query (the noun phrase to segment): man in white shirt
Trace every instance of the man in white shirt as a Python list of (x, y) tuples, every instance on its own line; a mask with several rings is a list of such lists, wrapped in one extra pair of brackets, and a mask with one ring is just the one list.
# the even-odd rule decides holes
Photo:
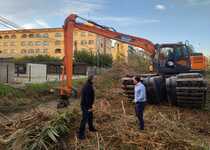
[(144, 119), (143, 117), (145, 104), (146, 102), (146, 89), (140, 78), (141, 77), (137, 77), (137, 76), (133, 78), (133, 81), (135, 85), (134, 94), (135, 107), (136, 115), (139, 121), (139, 126), (140, 130), (144, 130)]

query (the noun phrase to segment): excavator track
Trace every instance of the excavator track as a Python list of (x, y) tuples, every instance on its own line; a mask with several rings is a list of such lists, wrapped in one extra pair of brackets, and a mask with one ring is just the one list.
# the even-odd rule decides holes
[[(158, 104), (162, 102), (166, 101), (171, 105), (179, 106), (182, 107), (197, 108), (201, 108), (210, 107), (210, 100), (208, 100), (207, 95), (207, 82), (200, 73), (187, 73), (185, 74), (177, 74), (179, 75), (164, 78), (163, 76), (157, 75), (151, 76), (141, 75), (147, 90), (147, 93), (148, 103), (154, 104)], [(124, 95), (128, 97), (129, 101), (134, 99), (134, 87), (132, 79), (132, 77), (124, 77), (126, 78), (122, 78), (122, 88), (124, 91)]]
[(187, 73), (185, 74), (179, 74), (166, 79), (166, 85), (168, 101), (170, 103), (173, 105), (175, 105), (183, 107), (201, 108), (205, 108), (206, 103), (207, 99), (206, 100), (207, 90), (207, 81), (203, 78), (201, 74), (197, 73)]
[(205, 110), (206, 110), (210, 111), (210, 84), (208, 84), (207, 95), (206, 99), (206, 103)]
[(129, 101), (133, 101), (134, 99), (134, 86), (133, 82), (132, 77), (125, 77), (121, 79), (122, 81), (122, 87), (121, 88), (123, 89), (124, 93), (123, 94), (127, 97)]
[[(156, 74), (143, 74), (139, 75), (143, 81), (143, 83), (145, 86), (147, 90), (146, 89), (147, 95), (147, 102), (151, 104), (158, 104), (163, 100), (165, 99), (165, 81), (163, 77)], [(124, 95), (127, 96), (130, 101), (133, 101), (134, 99), (134, 88), (133, 79), (132, 81), (133, 76), (128, 76), (130, 77), (126, 77), (122, 78), (122, 88), (124, 91)]]

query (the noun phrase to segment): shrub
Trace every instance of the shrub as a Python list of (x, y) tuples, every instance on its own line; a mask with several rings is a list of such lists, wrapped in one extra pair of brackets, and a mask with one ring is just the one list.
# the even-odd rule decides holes
[(91, 66), (107, 67), (111, 67), (112, 65), (112, 56), (108, 54), (98, 54), (88, 53), (90, 52), (83, 50), (85, 51), (79, 51), (75, 52), (74, 57), (74, 61), (77, 63), (85, 63)]

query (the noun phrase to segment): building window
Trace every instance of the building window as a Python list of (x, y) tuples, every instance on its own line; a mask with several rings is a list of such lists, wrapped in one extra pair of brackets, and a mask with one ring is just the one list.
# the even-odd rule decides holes
[(87, 43), (87, 41), (86, 40), (82, 40), (81, 43), (81, 45), (86, 45)]
[(86, 36), (86, 32), (82, 31), (81, 34), (81, 36)]
[(77, 50), (78, 47), (77, 46), (77, 41), (74, 41), (74, 48), (76, 52)]
[(48, 53), (48, 49), (43, 49), (43, 53), (47, 54)]
[(41, 34), (36, 34), (36, 38), (41, 38)]
[(11, 42), (10, 45), (11, 46), (15, 46), (15, 42)]
[(9, 51), (11, 52), (9, 53), (14, 54), (15, 52), (15, 50), (13, 49)]
[(27, 38), (27, 36), (28, 35), (24, 34), (20, 37), (23, 38)]
[(29, 34), (29, 38), (34, 38), (34, 34)]
[(93, 33), (88, 32), (88, 36), (93, 36)]
[(97, 38), (96, 43), (96, 45), (99, 46), (100, 42)]
[(48, 38), (49, 37), (48, 33), (44, 33), (43, 36), (43, 38)]
[(4, 42), (4, 46), (8, 46), (8, 43), (6, 42)]
[(26, 44), (25, 40), (24, 42), (23, 40), (21, 43), (21, 46), (25, 46)]
[(50, 44), (46, 41), (44, 41), (43, 44), (43, 46), (48, 46)]
[(61, 49), (55, 49), (55, 54), (60, 54), (61, 53)]
[(41, 42), (40, 41), (36, 41), (35, 44), (37, 46), (41, 46)]
[(55, 45), (60, 45), (61, 43), (61, 41), (57, 40), (55, 41)]
[(62, 34), (60, 32), (56, 32), (58, 33), (55, 33), (55, 37), (62, 37)]
[(4, 53), (7, 54), (8, 52), (7, 48), (6, 50), (5, 48)]
[(12, 39), (16, 39), (16, 35), (12, 35), (11, 38)]
[(74, 33), (74, 36), (77, 36), (78, 34), (78, 32), (76, 30)]
[(40, 49), (36, 49), (35, 52), (36, 53), (40, 53)]
[(33, 46), (33, 42), (31, 41), (29, 41), (28, 44), (29, 46)]
[(23, 48), (21, 51), (22, 54), (25, 54), (26, 52), (25, 48), (24, 50)]
[(1, 39), (4, 37), (0, 36), (0, 40)]
[(33, 54), (34, 52), (34, 50), (33, 49), (29, 49), (28, 52), (29, 54)]
[(0, 51), (0, 55), (2, 53), (1, 49)]
[(88, 44), (90, 45), (94, 44), (94, 40), (89, 40)]
[(9, 37), (10, 36), (6, 35), (5, 34), (4, 39), (9, 39)]

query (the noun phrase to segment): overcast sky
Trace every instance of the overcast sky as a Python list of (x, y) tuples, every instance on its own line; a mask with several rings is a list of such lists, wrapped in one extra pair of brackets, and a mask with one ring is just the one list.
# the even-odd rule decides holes
[(118, 31), (146, 38), (156, 43), (171, 42), (176, 42), (188, 40), (194, 45), (196, 49), (209, 55), (210, 55), (210, 0), (18, 0), (7, 0), (1, 2), (0, 9), (0, 15), (9, 19), (22, 27), (27, 28), (57, 27), (62, 27), (65, 18), (71, 13), (76, 13), (82, 16), (108, 26), (112, 26)]

